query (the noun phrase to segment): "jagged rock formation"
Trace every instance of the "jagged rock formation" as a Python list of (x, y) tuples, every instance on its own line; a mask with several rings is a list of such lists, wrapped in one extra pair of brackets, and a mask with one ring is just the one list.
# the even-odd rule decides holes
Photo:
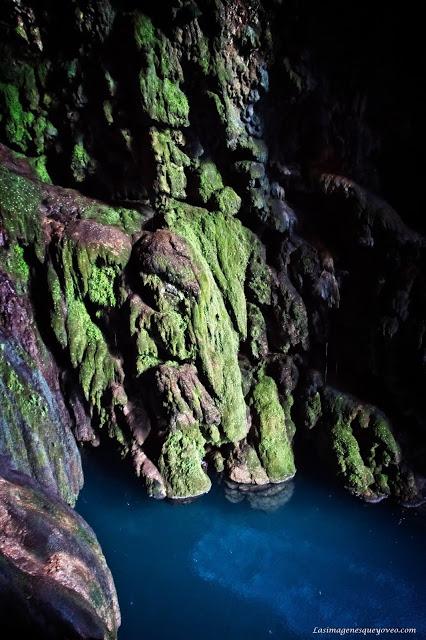
[[(61, 378), (61, 412), (65, 403), (77, 440), (96, 444), (106, 432), (143, 480), (150, 496), (186, 499), (210, 490), (209, 470), (215, 469), (236, 483), (261, 486), (290, 479), (298, 467), (312, 463), (311, 453), (353, 492), (371, 501), (390, 495), (408, 504), (422, 499), (415, 478), (425, 472), (421, 456), (425, 443), (423, 407), (419, 394), (424, 378), (424, 237), (407, 226), (392, 207), (373, 193), (391, 182), (392, 168), (377, 156), (378, 146), (388, 144), (387, 131), (373, 118), (381, 100), (371, 88), (372, 107), (366, 106), (355, 70), (348, 91), (339, 92), (340, 67), (315, 32), (315, 19), (325, 27), (333, 8), (316, 9), (300, 3), (178, 0), (141, 11), (135, 3), (98, 0), (87, 6), (80, 2), (40, 3), (8, 1), (2, 32), (0, 75), (0, 138), (9, 146), (1, 149), (0, 212), (4, 278), (17, 290), (52, 356)], [(312, 35), (312, 50), (302, 48)]]
[(115, 637), (120, 621), (120, 616), (113, 581), (94, 533), (82, 518), (53, 493), (43, 489), (27, 475), (11, 470), (4, 458), (0, 458), (0, 610), (3, 632), (8, 636), (28, 633), (31, 637), (47, 639), (65, 638), (109, 640)]
[(38, 624), (42, 635), (115, 638), (119, 617), (113, 584), (92, 531), (64, 503), (74, 504), (83, 480), (77, 443), (96, 446), (108, 440), (133, 467), (151, 497), (185, 500), (210, 491), (213, 470), (223, 476), (229, 500), (247, 499), (256, 508), (271, 510), (290, 498), (296, 467), (327, 471), (356, 495), (373, 502), (389, 496), (409, 506), (422, 501), (426, 476), (424, 406), (426, 311), (424, 222), (416, 213), (422, 190), (419, 138), (425, 115), (417, 91), (422, 74), (409, 46), (395, 48), (393, 35), (404, 29), (405, 14), (358, 6), (348, 20), (337, 0), (317, 4), (299, 0), (173, 0), (156, 6), (131, 0), (62, 1), (4, 0), (0, 10), (0, 452), (0, 520), (0, 591), (6, 589), (14, 607)]

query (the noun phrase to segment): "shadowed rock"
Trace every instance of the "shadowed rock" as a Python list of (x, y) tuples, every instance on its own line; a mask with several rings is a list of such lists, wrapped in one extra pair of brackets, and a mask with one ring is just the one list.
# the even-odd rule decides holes
[(114, 640), (120, 621), (120, 617), (114, 583), (94, 533), (81, 517), (56, 496), (43, 488), (27, 476), (11, 469), (5, 458), (0, 458), (0, 611), (2, 622), (2, 630), (13, 632), (30, 631), (32, 637), (55, 640), (60, 638)]

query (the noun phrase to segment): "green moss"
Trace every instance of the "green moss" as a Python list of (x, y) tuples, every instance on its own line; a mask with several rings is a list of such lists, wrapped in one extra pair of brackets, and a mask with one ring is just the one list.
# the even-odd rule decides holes
[(314, 427), (318, 421), (321, 415), (322, 409), (320, 392), (316, 392), (307, 400), (305, 410), (305, 420), (306, 426), (310, 429)]
[(183, 141), (179, 139), (177, 134), (168, 130), (159, 131), (153, 127), (150, 132), (152, 147), (157, 168), (157, 177), (155, 186), (157, 191), (171, 196), (175, 198), (182, 199), (186, 198), (186, 190), (187, 182), (185, 172), (185, 168), (190, 165), (190, 161), (187, 155), (178, 147), (178, 141), (181, 145)]
[(238, 140), (238, 146), (240, 150), (251, 157), (254, 161), (262, 163), (266, 163), (268, 159), (268, 150), (265, 142), (261, 139), (254, 138), (250, 136), (240, 136)]
[(90, 156), (82, 143), (75, 143), (72, 153), (70, 166), (72, 174), (76, 182), (83, 182), (85, 179), (90, 169), (91, 164), (91, 160)]
[(347, 487), (356, 494), (367, 495), (372, 494), (371, 487), (375, 481), (371, 471), (364, 463), (358, 442), (353, 432), (352, 423), (357, 413), (354, 403), (350, 397), (328, 389), (324, 394), (322, 404), (325, 411), (325, 419), (329, 425), (332, 450), (333, 450), (338, 469), (344, 480)]
[(189, 105), (186, 96), (180, 88), (177, 82), (167, 77), (163, 78), (159, 76), (158, 63), (153, 52), (150, 52), (147, 56), (147, 65), (146, 69), (142, 70), (139, 77), (142, 102), (142, 106), (152, 120), (174, 127), (188, 126)]
[(64, 460), (65, 452), (71, 454), (61, 425), (58, 426), (58, 415), (55, 411), (55, 400), (41, 374), (36, 368), (30, 369), (21, 356), (20, 350), (11, 342), (2, 343), (0, 345), (0, 453), (9, 457), (14, 467), (26, 473), (42, 484), (58, 487), (58, 491), (67, 502), (74, 504), (75, 494), (70, 486), (66, 471), (69, 460)]
[(49, 71), (50, 66), (50, 62), (46, 61), (41, 61), (37, 66), (37, 73), (38, 79), (42, 87), (45, 87)]
[(40, 155), (44, 154), (46, 129), (50, 125), (40, 107), (40, 96), (37, 84), (36, 70), (28, 64), (13, 60), (13, 64), (8, 65), (4, 75), (7, 79), (7, 83), (0, 83), (0, 106), (4, 106), (0, 111), (3, 115), (6, 136), (8, 143), (24, 152), (30, 151)]
[(384, 415), (374, 407), (360, 402), (349, 395), (327, 388), (322, 395), (323, 426), (330, 425), (330, 433), (331, 445), (337, 465), (347, 487), (355, 493), (367, 497), (392, 493), (398, 495), (405, 482), (400, 467), (402, 457), (399, 445), (394, 435), (390, 424)]
[(178, 498), (193, 497), (208, 492), (211, 487), (211, 481), (203, 470), (201, 464), (204, 453), (204, 440), (196, 426), (184, 429), (178, 429), (169, 433), (163, 446), (159, 464), (159, 468), (165, 480), (169, 497)]
[[(138, 355), (138, 369), (140, 373), (150, 367), (159, 362), (159, 350), (163, 355), (163, 359), (173, 359), (181, 362), (191, 360), (195, 355), (195, 341), (190, 323), (190, 302), (183, 292), (175, 290), (171, 293), (165, 290), (163, 281), (157, 276), (152, 274), (141, 277), (145, 289), (149, 290), (155, 301), (156, 310), (149, 308), (136, 298), (131, 301), (131, 335), (137, 335)], [(186, 279), (185, 270), (179, 270), (174, 277)], [(165, 261), (164, 268), (170, 273), (169, 265)], [(190, 277), (194, 277), (192, 271)]]
[(0, 167), (0, 218), (2, 225), (11, 241), (20, 241), (25, 245), (30, 244), (34, 246), (37, 256), (40, 260), (44, 260), (44, 241), (40, 223), (39, 208), (42, 198), (42, 194), (39, 186), (27, 178), (20, 176), (8, 171), (4, 167)]
[(15, 86), (11, 84), (6, 84), (0, 83), (0, 99), (3, 104), (3, 108), (5, 115), (5, 130), (8, 142), (25, 152), (31, 140), (30, 126), (32, 125), (34, 118), (33, 113), (24, 111), (20, 101), (19, 89)]
[(258, 449), (261, 462), (271, 482), (278, 482), (286, 480), (294, 475), (295, 469), (293, 453), (287, 429), (285, 413), (280, 401), (276, 384), (272, 378), (260, 372), (257, 383), (252, 394), (252, 403), (257, 423), (259, 440)]
[[(12, 460), (16, 462), (18, 467), (30, 474), (32, 467), (40, 465), (48, 465), (45, 449), (41, 446), (26, 447), (23, 435), (22, 420), (28, 425), (32, 425), (35, 435), (46, 421), (47, 411), (47, 406), (43, 398), (30, 387), (22, 377), (17, 374), (13, 365), (2, 348), (0, 352), (0, 388), (2, 392), (0, 406), (0, 423), (2, 427), (0, 435), (1, 452), (10, 456)], [(39, 438), (35, 438), (34, 445)]]
[[(243, 151), (246, 158), (248, 153), (252, 156), (251, 146), (257, 146), (257, 141), (247, 134), (245, 125), (241, 119), (240, 106), (237, 102), (235, 91), (235, 66), (238, 66), (238, 57), (232, 64), (229, 56), (223, 56), (218, 46), (214, 57), (210, 59), (210, 72), (216, 79), (217, 89), (215, 92), (209, 91), (205, 93), (212, 100), (212, 105), (225, 132), (225, 136), (227, 148), (233, 151)], [(241, 64), (239, 71), (243, 74), (247, 74), (247, 69)]]
[(29, 163), (34, 170), (40, 180), (47, 183), (52, 184), (52, 181), (49, 174), (47, 170), (46, 163), (47, 159), (45, 155), (32, 158), (28, 158)]
[(272, 280), (270, 271), (264, 258), (264, 249), (261, 243), (257, 238), (253, 236), (251, 253), (247, 271), (247, 280), (246, 285), (249, 296), (253, 300), (260, 306), (271, 304), (272, 288)]
[(280, 349), (283, 353), (287, 353), (291, 347), (300, 346), (306, 350), (309, 344), (309, 331), (307, 311), (302, 298), (289, 280), (284, 278), (280, 282), (279, 290), (277, 291), (278, 297), (279, 320), (281, 327), (281, 336)]
[(115, 369), (113, 361), (109, 354), (108, 347), (100, 330), (93, 322), (82, 301), (71, 297), (71, 293), (68, 289), (66, 298), (67, 306), (67, 316), (66, 325), (71, 362), (74, 368), (78, 369), (79, 379), (86, 399), (100, 411), (104, 392), (114, 380)]
[(45, 139), (45, 135), (50, 123), (48, 121), (44, 116), (39, 116), (35, 118), (33, 128), (33, 143), (37, 154), (42, 154), (44, 150)]
[(170, 118), (185, 125), (188, 121), (189, 107), (188, 100), (183, 92), (178, 85), (174, 83), (167, 78), (165, 78), (163, 87), (165, 104)]
[(52, 327), (61, 345), (68, 350), (72, 367), (76, 369), (83, 392), (90, 405), (97, 410), (99, 420), (106, 408), (103, 404), (105, 393), (119, 377), (118, 365), (110, 353), (104, 336), (88, 312), (84, 301), (86, 296), (93, 303), (100, 306), (113, 306), (115, 302), (114, 283), (121, 257), (109, 255), (109, 260), (116, 260), (117, 264), (104, 264), (107, 257), (100, 237), (98, 247), (79, 246), (72, 238), (68, 238), (58, 249), (57, 261), (60, 278), (50, 264), (48, 268), (48, 282), (53, 304), (51, 319)]
[(206, 161), (201, 164), (199, 171), (199, 193), (203, 203), (207, 204), (214, 193), (223, 189), (223, 183), (222, 178), (215, 164), (211, 161)]
[(136, 372), (138, 376), (151, 368), (158, 365), (160, 361), (159, 357), (157, 344), (151, 336), (152, 328), (151, 322), (154, 311), (145, 306), (139, 298), (133, 296), (130, 301), (129, 316), (129, 328), (131, 337), (135, 340), (136, 354)]
[(391, 491), (390, 487), (389, 486), (388, 477), (387, 475), (382, 473), (378, 473), (375, 477), (376, 484), (379, 492), (384, 495), (390, 495)]
[(250, 446), (246, 446), (244, 450), (245, 456), (245, 462), (249, 471), (252, 476), (256, 476), (257, 474), (261, 473), (263, 469), (260, 461), (255, 449)]
[(242, 338), (247, 337), (247, 314), (244, 287), (247, 266), (252, 248), (253, 236), (238, 220), (220, 213), (210, 213), (203, 209), (179, 204), (167, 217), (167, 222), (172, 229), (186, 240), (205, 260), (223, 297), (229, 314)]
[(150, 19), (140, 13), (135, 16), (135, 38), (137, 46), (142, 53), (143, 67), (139, 76), (142, 104), (143, 108), (152, 120), (174, 127), (188, 126), (189, 103), (186, 97), (179, 85), (183, 77), (177, 50), (173, 47), (171, 43), (161, 31), (154, 28)]
[(256, 360), (263, 358), (267, 352), (267, 345), (266, 324), (263, 315), (257, 306), (250, 303), (247, 305), (248, 315), (248, 332), (250, 349), (252, 357)]
[(146, 48), (144, 49), (149, 49), (155, 44), (157, 39), (156, 36), (155, 29), (151, 20), (149, 17), (141, 13), (136, 13), (134, 21), (134, 35), (136, 44), (139, 49)]
[(212, 456), (212, 460), (214, 468), (217, 473), (223, 473), (224, 469), (225, 468), (223, 455), (220, 453), (221, 452), (217, 450), (213, 452)]
[[(386, 466), (393, 464), (397, 465), (401, 460), (401, 450), (399, 445), (396, 440), (391, 428), (390, 424), (385, 417), (377, 413), (374, 417), (372, 421), (373, 422), (372, 427), (375, 441), (381, 449), (383, 457), (382, 462)], [(388, 464), (385, 464), (385, 460), (384, 456), (387, 456), (388, 460)]]
[(7, 253), (3, 264), (9, 274), (19, 283), (23, 285), (27, 284), (29, 276), (29, 267), (24, 257), (24, 248), (15, 242)]
[(163, 349), (169, 356), (179, 361), (185, 361), (190, 359), (193, 354), (193, 348), (187, 346), (188, 318), (171, 307), (164, 313), (155, 314), (153, 321), (154, 328), (154, 334), (156, 334)]
[(65, 303), (59, 278), (53, 266), (49, 262), (48, 266), (47, 277), (47, 281), (50, 298), (50, 310), (51, 308), (50, 318), (51, 326), (56, 337), (60, 345), (64, 348), (66, 348), (68, 344), (68, 338), (65, 323)]
[(357, 493), (368, 494), (370, 486), (374, 481), (373, 473), (365, 466), (360, 452), (358, 443), (352, 432), (349, 424), (341, 419), (338, 419), (332, 427), (331, 432), (333, 447), (340, 473), (343, 475), (350, 489)]
[(85, 207), (80, 210), (82, 218), (94, 220), (100, 224), (116, 226), (128, 234), (134, 234), (140, 231), (143, 220), (142, 214), (136, 210), (128, 209), (120, 207), (114, 208), (100, 203), (96, 203)]
[(233, 215), (237, 214), (241, 206), (241, 199), (239, 195), (230, 187), (224, 187), (223, 189), (215, 194), (215, 198), (216, 204), (220, 211), (224, 213), (229, 215)]
[(191, 301), (190, 316), (192, 333), (201, 367), (217, 399), (217, 403), (222, 415), (222, 429), (226, 438), (234, 443), (245, 436), (247, 430), (246, 409), (242, 392), (241, 373), (238, 364), (239, 338), (232, 324), (231, 317), (238, 331), (245, 337), (247, 330), (247, 323), (244, 284), (245, 271), (250, 251), (250, 235), (237, 220), (224, 216), (220, 213), (210, 214), (205, 210), (177, 203), (165, 216), (169, 227), (184, 239), (191, 248), (193, 264), (201, 294)]
[(117, 270), (111, 266), (101, 266), (93, 265), (90, 274), (88, 281), (88, 295), (91, 302), (103, 307), (112, 307), (116, 305), (116, 299), (114, 291), (114, 285), (117, 275)]
[(209, 75), (210, 67), (210, 63), (211, 57), (209, 49), (209, 43), (208, 38), (202, 35), (198, 40), (197, 45), (197, 55), (196, 59), (200, 68), (205, 76)]
[(25, 63), (20, 63), (16, 76), (19, 86), (20, 86), (31, 111), (37, 110), (40, 98), (37, 86), (36, 75), (34, 68)]
[(214, 110), (222, 124), (226, 124), (226, 115), (225, 108), (222, 101), (220, 97), (217, 93), (210, 91), (206, 91), (205, 95), (210, 101), (212, 105)]
[(237, 161), (234, 165), (236, 171), (240, 174), (247, 176), (254, 186), (255, 180), (262, 180), (265, 176), (265, 167), (263, 163), (251, 161)]

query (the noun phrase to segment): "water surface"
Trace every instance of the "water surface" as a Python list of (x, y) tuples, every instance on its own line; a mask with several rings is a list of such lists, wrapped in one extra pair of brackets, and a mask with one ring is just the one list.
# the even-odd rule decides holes
[(187, 506), (147, 500), (139, 481), (122, 465), (97, 452), (84, 457), (85, 483), (77, 508), (95, 530), (115, 580), (122, 616), (119, 640), (228, 640), (293, 639), (330, 636), (312, 636), (313, 627), (338, 626), (385, 627), (408, 626), (417, 628), (417, 637), (426, 637), (425, 579), (426, 559), (424, 551), (425, 527), (423, 518), (415, 511), (404, 510), (385, 504), (367, 505), (336, 489), (300, 475), (294, 480), (294, 491), (273, 500), (252, 499), (233, 504), (226, 498), (223, 486), (216, 486), (210, 494)]

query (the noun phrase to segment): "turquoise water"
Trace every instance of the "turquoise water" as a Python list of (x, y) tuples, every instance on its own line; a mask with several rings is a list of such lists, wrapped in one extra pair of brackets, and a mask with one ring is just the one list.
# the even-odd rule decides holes
[(216, 486), (210, 494), (187, 506), (147, 500), (137, 479), (130, 477), (125, 467), (97, 454), (85, 456), (84, 465), (86, 481), (77, 508), (95, 530), (115, 579), (122, 615), (119, 640), (157, 640), (174, 639), (231, 640), (292, 639), (344, 636), (312, 635), (314, 626), (417, 627), (417, 638), (426, 637), (425, 582), (426, 578), (425, 529), (424, 519), (415, 511), (402, 510), (385, 504), (366, 505), (338, 490), (299, 475), (290, 489), (273, 499), (257, 498), (232, 504), (222, 486)]

